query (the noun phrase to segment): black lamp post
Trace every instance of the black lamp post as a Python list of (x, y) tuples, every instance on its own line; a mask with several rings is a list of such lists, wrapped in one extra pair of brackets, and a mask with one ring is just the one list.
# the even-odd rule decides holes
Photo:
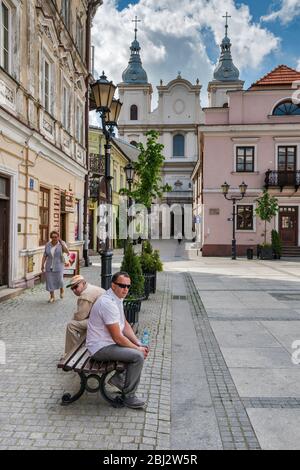
[[(131, 162), (130, 162), (124, 167), (126, 178), (128, 185), (129, 192), (131, 192), (131, 189), (134, 178), (135, 171), (133, 166)], [(132, 200), (131, 196), (129, 196), (128, 203), (128, 211), (130, 211), (132, 204)], [(128, 215), (127, 220), (127, 241), (129, 238), (129, 234), (128, 230), (129, 226), (129, 222), (131, 219)], [(125, 253), (126, 244), (126, 240), (124, 243), (124, 251)]]
[[(113, 98), (116, 88), (112, 81), (108, 81), (103, 71), (102, 77), (95, 82), (91, 86), (94, 99), (96, 106), (96, 111), (99, 112), (102, 124), (102, 128), (105, 139), (105, 143), (104, 147), (105, 151), (105, 184), (106, 204), (110, 206), (112, 202), (111, 189), (111, 182), (112, 178), (110, 172), (111, 140), (114, 134), (114, 129), (117, 125), (122, 105), (120, 101)], [(106, 237), (104, 249), (100, 248), (101, 262), (101, 285), (105, 290), (110, 289), (112, 272), (112, 255), (113, 257), (111, 242), (109, 235), (109, 227), (107, 221), (106, 226)], [(100, 187), (99, 185), (98, 200), (100, 204)]]
[(236, 248), (235, 229), (236, 207), (236, 201), (238, 201), (244, 198), (248, 186), (243, 181), (239, 186), (240, 192), (240, 196), (231, 195), (233, 196), (228, 197), (228, 194), (230, 186), (227, 182), (224, 182), (224, 183), (221, 187), (225, 199), (232, 201), (233, 205), (233, 214), (232, 212), (233, 220), (232, 218), (233, 225), (232, 246), (232, 259), (236, 259)]

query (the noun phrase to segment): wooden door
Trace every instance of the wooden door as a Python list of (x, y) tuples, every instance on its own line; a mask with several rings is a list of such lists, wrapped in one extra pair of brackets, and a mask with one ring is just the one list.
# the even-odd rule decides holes
[(4, 199), (0, 199), (0, 286), (8, 284), (8, 257), (9, 235), (9, 200)]
[(284, 245), (289, 246), (298, 246), (298, 207), (280, 207), (279, 216), (279, 231), (280, 237)]

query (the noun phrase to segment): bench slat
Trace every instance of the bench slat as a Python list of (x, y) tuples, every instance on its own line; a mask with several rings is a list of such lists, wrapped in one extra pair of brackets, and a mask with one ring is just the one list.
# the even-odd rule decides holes
[(77, 372), (81, 372), (80, 371), (85, 369), (85, 365), (89, 359), (90, 358), (90, 354), (88, 350), (86, 350), (86, 351), (80, 360), (77, 363), (75, 368), (74, 366), (74, 370)]
[(60, 360), (57, 366), (59, 368), (64, 368), (64, 367), (69, 361), (77, 352), (79, 348), (80, 348), (85, 344), (85, 340), (86, 338), (84, 337), (81, 342), (72, 349), (65, 357)]
[(85, 345), (78, 349), (78, 350), (76, 354), (65, 364), (64, 369), (65, 370), (72, 370), (85, 353), (87, 350), (86, 346)]

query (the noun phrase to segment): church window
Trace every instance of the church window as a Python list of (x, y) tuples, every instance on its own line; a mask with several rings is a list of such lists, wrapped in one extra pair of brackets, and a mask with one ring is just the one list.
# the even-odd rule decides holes
[(130, 144), (136, 147), (138, 146), (138, 143), (137, 142), (133, 140), (133, 141), (130, 142)]
[(61, 10), (61, 14), (65, 25), (69, 30), (70, 26), (70, 0), (62, 0)]
[(179, 134), (178, 134), (173, 137), (173, 157), (184, 157), (184, 148), (185, 140), (183, 135)]
[(300, 115), (300, 104), (293, 103), (291, 100), (287, 100), (277, 105), (273, 111), (273, 115), (277, 116), (290, 115)]
[(130, 120), (138, 120), (138, 109), (136, 105), (132, 105), (130, 109)]

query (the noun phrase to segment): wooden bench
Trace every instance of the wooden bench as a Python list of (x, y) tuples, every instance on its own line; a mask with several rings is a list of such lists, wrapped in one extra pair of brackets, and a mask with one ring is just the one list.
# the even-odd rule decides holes
[[(60, 369), (67, 372), (72, 371), (78, 373), (80, 380), (80, 388), (78, 392), (72, 396), (70, 393), (65, 393), (62, 397), (61, 405), (66, 406), (76, 401), (81, 397), (85, 390), (91, 393), (95, 393), (99, 391), (105, 400), (110, 403), (113, 407), (124, 407), (122, 393), (108, 383), (113, 374), (111, 373), (114, 371), (123, 372), (126, 368), (126, 364), (121, 362), (116, 362), (112, 361), (108, 362), (99, 362), (92, 359), (90, 354), (87, 349), (84, 339), (81, 343), (72, 350), (66, 357), (61, 359), (57, 366)], [(92, 380), (97, 382), (96, 387), (91, 384)]]

